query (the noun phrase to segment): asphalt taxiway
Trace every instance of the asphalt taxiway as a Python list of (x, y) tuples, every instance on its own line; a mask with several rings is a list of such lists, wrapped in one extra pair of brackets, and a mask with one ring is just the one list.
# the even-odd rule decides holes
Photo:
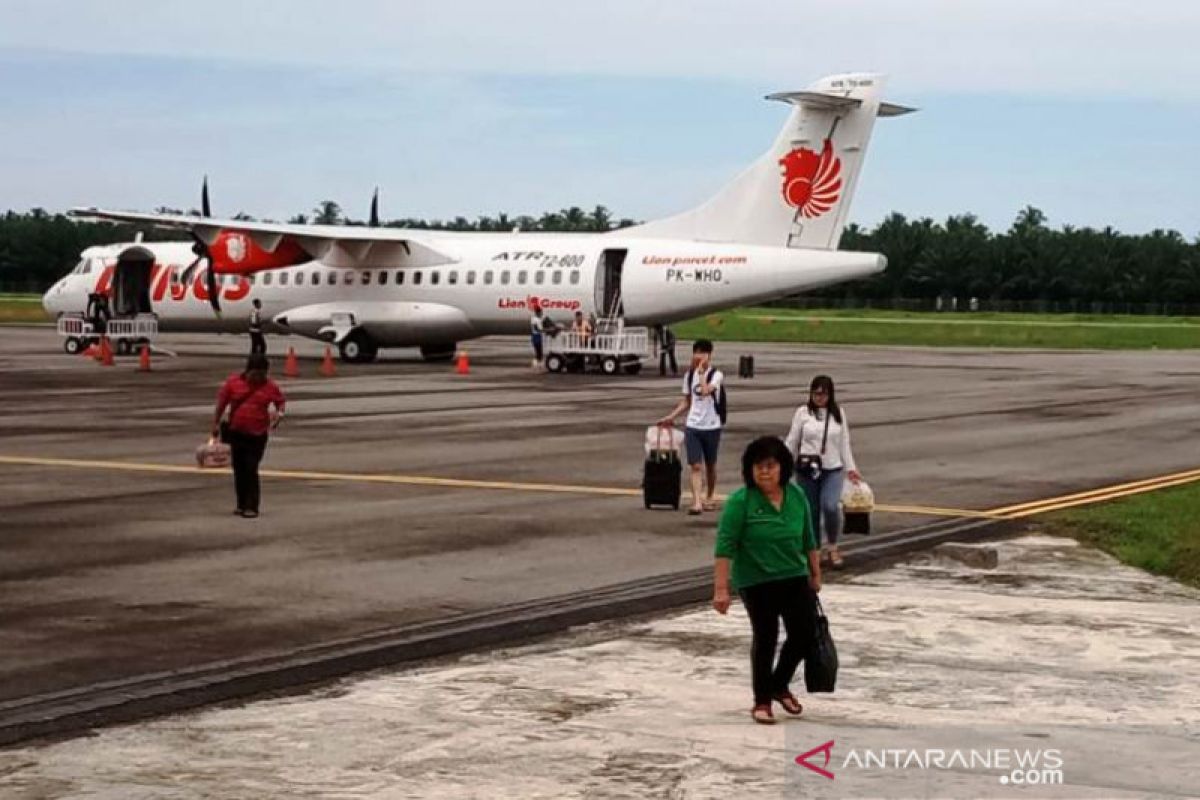
[[(339, 366), (337, 378), (317, 377), (319, 344), (272, 338), (273, 355), (291, 343), (302, 355), (302, 378), (280, 380), (290, 400), (289, 418), (268, 449), (262, 518), (236, 519), (229, 476), (194, 469), (191, 452), (206, 437), (216, 387), (239, 366), (245, 343), (236, 337), (174, 336), (162, 340), (179, 357), (155, 359), (152, 373), (138, 373), (134, 358), (110, 368), (63, 354), (50, 328), (1, 328), (0, 341), (0, 704), (202, 665), (291, 652), (395, 629), (704, 568), (710, 559), (716, 517), (643, 510), (638, 489), (644, 428), (672, 406), (680, 381), (649, 374), (632, 377), (534, 375), (523, 340), (501, 339), (469, 343), (470, 375), (401, 355), (373, 365)], [(878, 533), (1050, 509), (1026, 503), (1164, 475), (1190, 481), (1200, 460), (1189, 443), (1200, 430), (1199, 362), (1192, 352), (1037, 352), (721, 344), (716, 361), (732, 372), (738, 353), (755, 353), (758, 373), (752, 381), (730, 377), (730, 426), (723, 441), (722, 489), (739, 482), (738, 454), (753, 435), (783, 434), (812, 374), (832, 373), (852, 427), (855, 454), (883, 509), (874, 520)]]

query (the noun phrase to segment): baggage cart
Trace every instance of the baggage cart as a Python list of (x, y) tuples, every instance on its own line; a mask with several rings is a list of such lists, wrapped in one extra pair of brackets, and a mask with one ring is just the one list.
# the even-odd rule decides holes
[(600, 321), (595, 332), (589, 334), (567, 331), (560, 332), (547, 338), (546, 369), (551, 372), (584, 372), (590, 369), (597, 369), (608, 376), (621, 373), (636, 374), (641, 371), (642, 363), (648, 354), (649, 328), (625, 326), (623, 319)]
[[(157, 337), (158, 329), (157, 315), (151, 314), (139, 314), (131, 317), (120, 317), (109, 319), (105, 322), (103, 335), (107, 336), (114, 344), (116, 352), (121, 355), (127, 355), (133, 352), (139, 345), (151, 343)], [(69, 354), (78, 354), (91, 345), (98, 344), (101, 334), (94, 321), (79, 313), (60, 315), (57, 324), (57, 333), (64, 338), (64, 351)]]

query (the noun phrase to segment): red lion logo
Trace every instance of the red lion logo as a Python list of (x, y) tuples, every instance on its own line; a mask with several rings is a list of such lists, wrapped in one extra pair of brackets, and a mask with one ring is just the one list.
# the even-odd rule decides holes
[(788, 205), (798, 209), (804, 218), (815, 218), (831, 210), (838, 200), (842, 186), (841, 174), (841, 159), (834, 154), (831, 141), (826, 138), (822, 151), (819, 155), (811, 150), (802, 148), (792, 150), (779, 160), (783, 177), (782, 194)]

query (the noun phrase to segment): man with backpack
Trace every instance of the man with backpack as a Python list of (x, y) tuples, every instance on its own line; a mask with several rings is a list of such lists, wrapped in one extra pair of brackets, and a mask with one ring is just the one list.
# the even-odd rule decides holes
[(712, 367), (713, 343), (702, 338), (694, 343), (691, 367), (685, 376), (682, 387), (683, 397), (672, 412), (660, 420), (661, 424), (672, 425), (677, 417), (686, 412), (685, 443), (690, 471), (692, 502), (687, 514), (696, 515), (716, 509), (716, 466), (721, 434), (726, 418), (726, 401), (722, 372)]

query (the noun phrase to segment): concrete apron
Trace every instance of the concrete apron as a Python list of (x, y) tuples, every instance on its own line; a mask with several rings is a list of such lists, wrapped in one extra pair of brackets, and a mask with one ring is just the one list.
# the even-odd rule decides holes
[[(923, 554), (905, 563), (831, 584), (822, 592), (843, 666), (835, 695), (801, 695), (805, 716), (765, 728), (749, 721), (748, 624), (737, 604), (725, 618), (703, 608), (653, 620), (591, 626), (532, 646), (465, 655), (451, 662), (350, 680), (306, 696), (267, 700), (102, 731), (93, 737), (0, 752), (0, 784), (6, 797), (111, 796), (134, 789), (152, 796), (593, 797), (1086, 797), (1192, 796), (1200, 739), (1200, 637), (1196, 636), (1200, 593), (1127, 567), (1067, 540), (1029, 537), (987, 545), (995, 554), (976, 557), (960, 548)], [(1022, 759), (1042, 781), (1029, 789), (1030, 769), (1015, 770)]]
[[(452, 615), (438, 622), (406, 625), (389, 630), (268, 656), (223, 661), (187, 668), (86, 685), (68, 690), (0, 702), (0, 747), (44, 736), (77, 734), (100, 726), (116, 724), (272, 691), (285, 690), (372, 669), (502, 645), (517, 644), (584, 624), (679, 608), (711, 598), (711, 568), (706, 567), (581, 592), (499, 607), (489, 611)], [(943, 542), (976, 540), (1013, 531), (1014, 523), (983, 519), (957, 520), (952, 519), (871, 537), (853, 537), (842, 545), (846, 569), (863, 569)]]

